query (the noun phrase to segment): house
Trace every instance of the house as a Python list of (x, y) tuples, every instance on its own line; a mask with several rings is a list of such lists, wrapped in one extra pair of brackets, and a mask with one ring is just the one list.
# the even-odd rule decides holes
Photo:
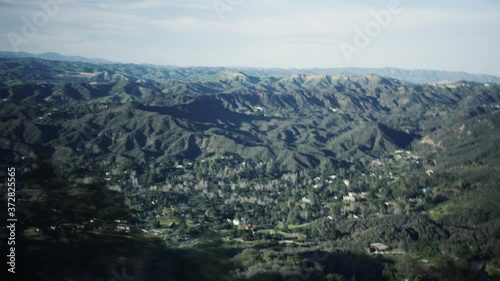
[(356, 202), (356, 198), (357, 194), (352, 192), (350, 192), (349, 191), (348, 196), (344, 196), (343, 199), (344, 202)]
[(115, 229), (115, 232), (125, 233), (129, 233), (130, 231), (130, 227), (126, 224), (118, 224)]
[(384, 250), (385, 251), (389, 249), (389, 246), (386, 245), (381, 243), (371, 243), (368, 249), (367, 248), (367, 253), (374, 254), (384, 254)]
[(162, 214), (158, 214), (154, 217), (158, 219), (165, 217), (165, 214), (163, 213)]
[(241, 230), (253, 230), (253, 226), (252, 225), (248, 225), (244, 224), (245, 225), (238, 225), (238, 229)]
[(350, 181), (348, 180), (344, 180), (343, 182), (348, 188), (350, 185)]
[(356, 202), (356, 199), (354, 197), (348, 196), (344, 196), (343, 199), (344, 202)]

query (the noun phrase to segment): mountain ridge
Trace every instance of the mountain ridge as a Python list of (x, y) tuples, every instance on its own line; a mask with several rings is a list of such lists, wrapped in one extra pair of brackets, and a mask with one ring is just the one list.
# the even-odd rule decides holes
[[(193, 70), (204, 69), (209, 71), (218, 71), (222, 70), (242, 72), (250, 76), (263, 77), (269, 76), (282, 77), (288, 77), (297, 74), (324, 75), (330, 75), (334, 76), (338, 75), (359, 76), (374, 74), (383, 77), (391, 78), (419, 84), (443, 84), (464, 81), (483, 83), (500, 83), (500, 77), (486, 74), (474, 74), (461, 71), (448, 71), (416, 69), (412, 70), (391, 67), (377, 68), (313, 68), (292, 68), (288, 69), (274, 68), (242, 67), (191, 67), (163, 66), (147, 64), (138, 64), (144, 67), (157, 67), (166, 70)], [(129, 63), (118, 63), (103, 59), (87, 58), (79, 56), (67, 56), (56, 53), (33, 54), (24, 52), (0, 52), (0, 58), (36, 58), (56, 61), (79, 62), (95, 64), (101, 64), (132, 65)]]
[[(5, 140), (2, 147), (5, 162), (42, 153), (70, 166), (80, 166), (96, 161), (111, 162), (120, 159), (150, 165), (198, 160), (213, 156), (236, 155), (241, 158), (277, 162), (286, 170), (299, 170), (303, 168), (328, 167), (340, 162), (348, 163), (353, 159), (373, 159), (399, 149), (416, 149), (419, 153), (431, 155), (436, 151), (454, 153), (448, 147), (463, 149), (454, 142), (478, 149), (468, 138), (454, 139), (446, 128), (462, 126), (463, 120), (493, 117), (500, 103), (500, 85), (462, 82), (445, 85), (418, 85), (391, 78), (369, 75), (364, 76), (300, 74), (284, 78), (252, 76), (244, 72), (233, 72), (226, 69), (171, 69), (138, 65), (95, 65), (76, 62), (56, 62), (30, 59), (0, 59), (0, 114), (3, 131), (0, 136)], [(439, 146), (428, 145), (430, 139), (438, 143), (443, 139)], [(485, 134), (480, 130), (473, 139)], [(491, 149), (489, 144), (480, 149)]]
[(60, 61), (77, 62), (81, 62), (97, 64), (103, 64), (116, 63), (105, 59), (97, 58), (90, 58), (79, 56), (68, 56), (53, 52), (47, 52), (38, 54), (34, 54), (26, 52), (18, 52), (0, 51), (0, 57), (9, 58), (38, 58), (48, 60)]

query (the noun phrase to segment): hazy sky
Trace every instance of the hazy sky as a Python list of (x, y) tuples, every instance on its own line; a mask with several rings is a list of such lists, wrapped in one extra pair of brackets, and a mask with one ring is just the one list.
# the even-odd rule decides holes
[[(0, 50), (11, 51), (15, 49), (32, 53), (57, 52), (61, 54), (103, 58), (123, 62), (163, 64), (185, 66), (244, 66), (294, 68), (325, 67), (398, 67), (410, 69), (428, 69), (453, 70), (500, 75), (500, 0), (401, 0), (398, 12), (387, 10), (391, 0), (204, 0), (87, 0), (0, 0)], [(354, 40), (358, 30), (364, 30), (368, 27), (371, 32), (369, 44), (356, 44)], [(391, 18), (384, 27), (373, 23), (373, 12), (391, 13)], [(40, 3), (51, 3), (45, 12)], [(345, 56), (346, 50), (351, 50), (350, 61)]]

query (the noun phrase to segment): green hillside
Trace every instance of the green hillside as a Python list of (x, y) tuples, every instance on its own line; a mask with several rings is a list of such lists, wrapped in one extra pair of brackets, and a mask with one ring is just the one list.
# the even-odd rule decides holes
[[(415, 84), (373, 74), (319, 73), (306, 70), (301, 73), (271, 70), (213, 68), (184, 68), (126, 64), (97, 64), (12, 57), (0, 59), (0, 174), (7, 176), (7, 167), (16, 167), (23, 220), (19, 234), (24, 244), (26, 280), (51, 280), (109, 280), (116, 266), (125, 267), (140, 280), (351, 280), (496, 280), (500, 267), (498, 206), (500, 174), (500, 85), (495, 83), (459, 82), (436, 84)], [(382, 243), (391, 250), (367, 250), (374, 243)], [(99, 263), (87, 259), (93, 251), (99, 253)], [(81, 264), (93, 270), (83, 271), (76, 264)], [(47, 253), (48, 258), (40, 259), (41, 253)]]

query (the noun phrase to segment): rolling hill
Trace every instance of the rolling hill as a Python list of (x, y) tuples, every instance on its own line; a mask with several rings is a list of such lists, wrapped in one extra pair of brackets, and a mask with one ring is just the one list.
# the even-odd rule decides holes
[[(254, 76), (244, 71), (215, 68), (175, 68), (129, 65), (99, 65), (76, 62), (47, 61), (34, 58), (18, 59), (0, 59), (0, 104), (2, 155), (4, 161), (19, 161), (23, 157), (46, 154), (62, 162), (78, 167), (90, 161), (114, 161), (118, 158), (128, 159), (135, 163), (150, 164), (201, 159), (213, 156), (230, 154), (261, 161), (274, 161), (288, 170), (332, 166), (341, 161), (363, 158), (373, 159), (399, 149), (413, 149), (424, 155), (437, 151), (453, 154), (453, 148), (476, 151), (482, 137), (496, 135), (500, 98), (499, 85), (462, 82), (439, 85), (420, 85), (374, 75), (353, 76), (345, 75), (298, 74), (285, 77)], [(453, 129), (485, 119), (491, 126), (457, 139)], [(487, 150), (499, 144), (493, 142), (480, 147)]]

